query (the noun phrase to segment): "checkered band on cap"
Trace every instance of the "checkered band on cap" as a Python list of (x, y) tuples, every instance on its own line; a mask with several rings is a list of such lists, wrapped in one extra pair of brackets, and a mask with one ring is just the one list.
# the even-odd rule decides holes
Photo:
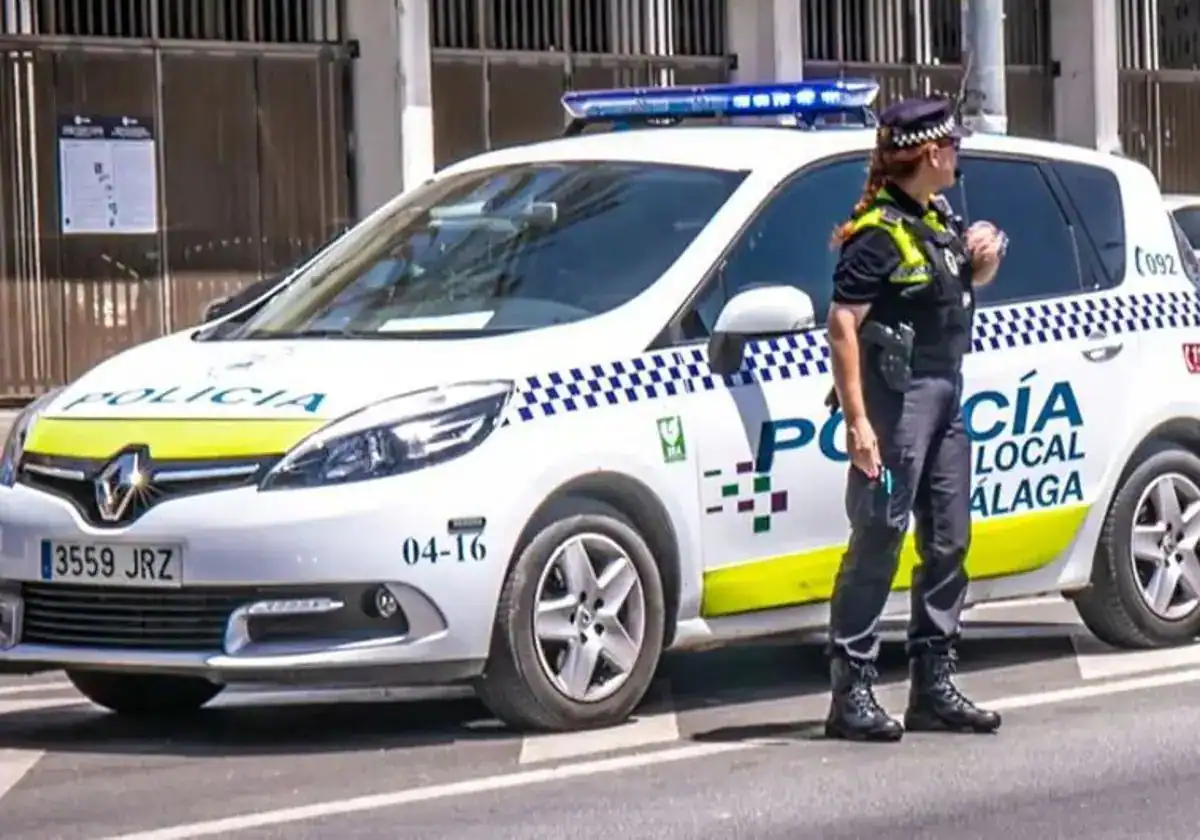
[(941, 139), (949, 136), (956, 126), (956, 119), (952, 116), (938, 125), (912, 132), (906, 132), (901, 129), (892, 129), (892, 144), (898, 147), (909, 147)]

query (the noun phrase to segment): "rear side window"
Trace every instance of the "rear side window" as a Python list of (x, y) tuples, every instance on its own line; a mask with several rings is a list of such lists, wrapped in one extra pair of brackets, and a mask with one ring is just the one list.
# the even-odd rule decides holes
[(1099, 257), (1109, 285), (1118, 285), (1124, 277), (1126, 262), (1126, 245), (1123, 206), (1119, 184), (1114, 174), (1103, 168), (1079, 163), (1058, 161), (1050, 165), (1066, 191), (1081, 221), (1085, 234), (1091, 241)]
[(1200, 249), (1200, 206), (1191, 206), (1178, 209), (1173, 213), (1174, 219), (1185, 235), (1192, 249)]
[(1178, 222), (1178, 216), (1170, 217), (1172, 229), (1180, 254), (1180, 261), (1186, 275), (1195, 285), (1200, 286), (1200, 255), (1197, 255), (1194, 242), (1190, 241), (1187, 235)]

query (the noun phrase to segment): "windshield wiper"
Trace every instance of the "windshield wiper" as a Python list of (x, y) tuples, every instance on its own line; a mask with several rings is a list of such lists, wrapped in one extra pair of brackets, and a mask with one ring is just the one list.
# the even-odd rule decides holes
[(315, 329), (313, 330), (278, 331), (257, 331), (242, 335), (228, 336), (234, 340), (289, 340), (312, 339), (386, 339), (391, 338), (390, 334), (375, 331), (344, 329)]

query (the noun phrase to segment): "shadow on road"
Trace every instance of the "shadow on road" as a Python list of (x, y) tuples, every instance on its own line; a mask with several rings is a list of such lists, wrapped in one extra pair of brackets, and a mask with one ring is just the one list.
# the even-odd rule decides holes
[[(218, 706), (178, 720), (158, 722), (133, 721), (105, 713), (92, 706), (18, 709), (5, 714), (0, 703), (0, 747), (62, 753), (198, 756), (312, 755), (516, 741), (516, 734), (503, 728), (480, 702), (470, 698), (406, 701), (338, 701), (297, 699), (278, 705)], [(827, 666), (821, 641), (783, 640), (712, 651), (669, 655), (639, 715), (730, 707), (750, 702), (822, 694), (828, 690)], [(963, 673), (1051, 661), (1074, 655), (1069, 638), (1049, 626), (1045, 634), (1025, 623), (1022, 637), (965, 639), (961, 647)], [(819, 722), (803, 721), (747, 727), (756, 731), (732, 732), (729, 727), (708, 733), (708, 740), (805, 739), (820, 736)], [(883, 685), (906, 680), (903, 644), (893, 641), (885, 643), (879, 665)]]

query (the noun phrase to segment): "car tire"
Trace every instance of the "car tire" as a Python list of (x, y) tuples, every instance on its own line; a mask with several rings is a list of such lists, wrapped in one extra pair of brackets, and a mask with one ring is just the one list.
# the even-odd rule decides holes
[[(488, 663), (476, 686), (480, 698), (505, 725), (517, 730), (564, 732), (604, 727), (624, 722), (646, 695), (661, 657), (666, 621), (662, 574), (646, 541), (627, 517), (610, 505), (587, 497), (569, 497), (554, 506), (534, 535), (519, 552), (508, 573), (498, 602)], [(615, 547), (636, 573), (641, 594), (640, 620), (607, 616), (597, 610), (594, 625), (610, 620), (641, 627), (641, 638), (632, 667), (625, 671), (623, 680), (596, 684), (597, 699), (573, 697), (564, 690), (562, 674), (555, 674), (546, 645), (537, 637), (534, 616), (552, 577), (558, 575), (560, 552), (578, 543)], [(566, 642), (558, 661), (566, 671)], [(601, 669), (608, 668), (608, 658), (601, 658)], [(634, 609), (634, 602), (628, 601), (623, 609)], [(561, 599), (574, 597), (564, 590)], [(592, 549), (584, 554), (605, 554)], [(604, 579), (604, 565), (597, 574)], [(597, 632), (591, 623), (585, 630)], [(639, 589), (630, 589), (631, 599)], [(631, 630), (624, 638), (636, 636)], [(597, 562), (617, 562), (601, 558)]]
[(1132, 545), (1134, 530), (1140, 516), (1153, 515), (1153, 507), (1146, 509), (1146, 499), (1161, 482), (1178, 480), (1200, 489), (1200, 457), (1178, 446), (1163, 444), (1153, 448), (1127, 473), (1112, 501), (1098, 541), (1093, 563), (1091, 587), (1074, 596), (1076, 608), (1085, 626), (1102, 642), (1115, 647), (1131, 649), (1152, 649), (1191, 643), (1200, 633), (1200, 602), (1177, 615), (1163, 615), (1152, 608), (1143, 592), (1144, 583), (1135, 567)]
[(129, 674), (95, 671), (67, 671), (67, 677), (78, 690), (91, 701), (119, 715), (138, 718), (166, 718), (182, 716), (196, 712), (223, 690), (222, 686), (201, 678), (164, 675)]

